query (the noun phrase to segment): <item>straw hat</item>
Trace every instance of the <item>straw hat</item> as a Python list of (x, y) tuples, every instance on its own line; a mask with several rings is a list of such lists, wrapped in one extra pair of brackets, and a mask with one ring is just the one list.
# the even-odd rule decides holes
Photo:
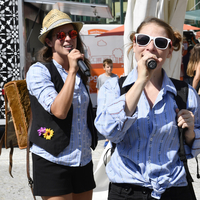
[(76, 27), (78, 32), (80, 31), (83, 25), (83, 23), (81, 22), (72, 22), (71, 18), (65, 13), (62, 12), (57, 9), (53, 9), (47, 14), (43, 20), (42, 28), (40, 32), (40, 34), (38, 38), (44, 45), (45, 43), (45, 39), (47, 35), (50, 31), (51, 30), (57, 27), (67, 24), (72, 24)]

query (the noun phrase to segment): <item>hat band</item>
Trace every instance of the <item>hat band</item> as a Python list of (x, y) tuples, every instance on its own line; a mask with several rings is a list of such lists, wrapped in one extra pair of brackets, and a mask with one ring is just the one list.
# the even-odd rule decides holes
[(68, 19), (61, 19), (57, 21), (52, 24), (50, 24), (52, 25), (48, 27), (47, 31), (53, 28), (57, 25), (61, 23), (66, 22), (72, 23), (72, 21)]

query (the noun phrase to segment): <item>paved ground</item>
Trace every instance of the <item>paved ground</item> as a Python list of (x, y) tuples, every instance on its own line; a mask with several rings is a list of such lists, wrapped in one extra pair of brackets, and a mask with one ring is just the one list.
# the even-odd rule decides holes
[[(2, 148), (2, 153), (0, 157), (0, 200), (32, 200), (32, 194), (27, 182), (26, 169), (26, 150), (20, 150), (19, 148), (15, 148), (14, 150), (13, 161), (13, 179), (9, 174), (8, 170), (9, 164), (9, 150)], [(194, 159), (193, 159), (189, 161), (190, 170), (192, 175), (194, 179), (194, 186), (197, 196), (197, 200), (200, 200), (200, 179), (196, 179), (196, 163)], [(99, 136), (99, 142), (97, 148), (93, 153), (94, 170), (95, 169), (96, 169), (97, 164), (100, 157), (103, 151), (104, 138), (101, 136)], [(37, 200), (41, 199), (38, 196)], [(199, 160), (200, 162), (200, 157)]]
[[(7, 149), (3, 148), (0, 157), (0, 200), (32, 200), (32, 194), (30, 189), (28, 185), (26, 170), (26, 150), (21, 150), (18, 148), (14, 148), (13, 159), (13, 166), (12, 171), (13, 179), (10, 175), (8, 170), (9, 168), (9, 155), (10, 149)], [(98, 160), (100, 157), (103, 151), (104, 138), (100, 134), (98, 145), (96, 149), (93, 153), (94, 170), (95, 169), (98, 163)], [(40, 197), (36, 197), (37, 200), (41, 199)], [(30, 166), (32, 166), (31, 161), (30, 162)]]

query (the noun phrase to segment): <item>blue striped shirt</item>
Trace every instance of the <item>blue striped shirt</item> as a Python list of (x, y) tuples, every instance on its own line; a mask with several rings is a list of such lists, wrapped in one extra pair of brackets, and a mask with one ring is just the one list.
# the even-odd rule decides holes
[[(168, 188), (174, 186), (186, 186), (187, 184), (185, 170), (182, 163), (179, 158), (178, 154), (179, 144), (178, 131), (176, 119), (176, 114), (175, 110), (177, 107), (174, 97), (177, 93), (174, 85), (163, 70), (164, 76), (162, 86), (152, 110), (150, 107), (147, 99), (143, 90), (136, 109), (132, 117), (126, 116), (124, 109), (125, 107), (125, 94), (121, 96), (117, 78), (110, 79), (101, 87), (98, 96), (98, 102), (97, 115), (95, 121), (95, 125), (98, 131), (112, 142), (117, 143), (117, 146), (106, 169), (107, 174), (111, 182), (120, 183), (129, 183), (150, 188), (153, 189), (152, 197), (160, 199), (162, 193)], [(185, 146), (187, 157), (191, 158), (200, 153), (200, 99), (194, 89), (190, 85), (187, 103), (187, 109), (193, 112), (195, 119), (195, 126), (194, 130), (196, 135), (191, 149), (186, 144)], [(137, 78), (137, 68), (133, 69), (124, 82), (122, 87), (135, 82)]]
[[(91, 146), (91, 135), (87, 125), (87, 110), (89, 101), (89, 97), (85, 87), (79, 75), (77, 73), (76, 78), (74, 91), (73, 98), (73, 114), (70, 141), (69, 145), (56, 157), (52, 155), (43, 149), (38, 146), (34, 144), (31, 148), (31, 152), (40, 156), (50, 161), (61, 165), (72, 166), (83, 166), (89, 163), (92, 158), (90, 146)], [(35, 96), (46, 111), (50, 113), (50, 109), (53, 102), (58, 94), (55, 89), (54, 85), (51, 81), (51, 76), (48, 69), (42, 64), (39, 62), (31, 66), (27, 74), (26, 80), (28, 89), (30, 94)], [(57, 68), (64, 82), (65, 82), (68, 74), (55, 60), (53, 60), (54, 64)]]

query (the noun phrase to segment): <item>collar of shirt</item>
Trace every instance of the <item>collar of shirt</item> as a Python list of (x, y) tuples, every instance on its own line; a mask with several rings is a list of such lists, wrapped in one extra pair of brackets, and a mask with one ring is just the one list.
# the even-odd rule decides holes
[[(170, 92), (174, 94), (176, 97), (177, 93), (176, 89), (174, 85), (170, 79), (167, 75), (164, 69), (163, 70), (163, 81), (161, 89), (163, 93), (164, 96), (167, 92)], [(135, 83), (135, 82), (137, 79), (138, 75), (137, 71), (137, 67), (135, 67), (128, 75), (123, 84), (122, 87), (128, 86), (129, 85)]]
[[(66, 74), (68, 75), (68, 74), (64, 69), (59, 63), (56, 63), (58, 62), (54, 60), (54, 59), (52, 59), (54, 64), (61, 75), (60, 71), (62, 71)], [(76, 76), (76, 85), (80, 85), (81, 81), (80, 75), (77, 73)]]

